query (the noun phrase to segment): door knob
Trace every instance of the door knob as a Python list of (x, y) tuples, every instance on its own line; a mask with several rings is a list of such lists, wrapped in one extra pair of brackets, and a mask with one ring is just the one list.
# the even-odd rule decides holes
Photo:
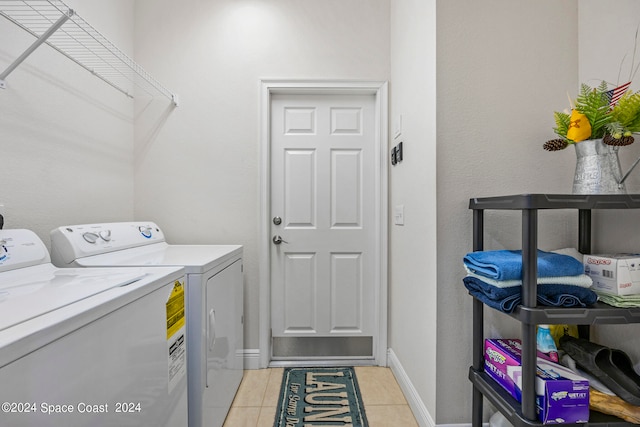
[(288, 243), (287, 241), (283, 240), (281, 236), (277, 235), (275, 235), (272, 239), (273, 243), (277, 245), (279, 245), (282, 243)]

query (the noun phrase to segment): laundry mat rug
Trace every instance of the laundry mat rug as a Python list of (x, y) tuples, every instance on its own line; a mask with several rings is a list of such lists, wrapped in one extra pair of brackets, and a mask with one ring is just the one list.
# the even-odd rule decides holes
[(274, 427), (307, 427), (324, 426), (339, 427), (343, 426), (356, 427), (368, 427), (363, 404), (354, 369), (350, 367), (330, 368), (285, 368), (278, 403)]

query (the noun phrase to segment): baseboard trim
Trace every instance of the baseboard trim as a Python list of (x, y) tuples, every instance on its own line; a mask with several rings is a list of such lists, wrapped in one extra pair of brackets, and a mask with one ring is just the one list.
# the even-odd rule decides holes
[(420, 427), (436, 427), (436, 425), (419, 395), (402, 366), (399, 360), (391, 348), (388, 348), (388, 364), (396, 379), (400, 387), (417, 422)]
[(260, 349), (242, 349), (244, 364), (244, 369), (247, 370), (260, 369)]

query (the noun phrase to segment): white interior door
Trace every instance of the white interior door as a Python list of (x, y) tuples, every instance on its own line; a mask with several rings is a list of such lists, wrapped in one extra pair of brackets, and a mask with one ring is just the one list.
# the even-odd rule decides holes
[(274, 94), (271, 99), (271, 151), (270, 155), (271, 185), (271, 327), (273, 359), (346, 358), (374, 358), (376, 341), (376, 296), (378, 280), (376, 271), (376, 132), (374, 95), (318, 94)]

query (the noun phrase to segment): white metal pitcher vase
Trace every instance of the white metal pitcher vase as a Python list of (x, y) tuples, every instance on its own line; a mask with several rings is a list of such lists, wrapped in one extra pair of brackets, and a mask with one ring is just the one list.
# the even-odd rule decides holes
[(602, 142), (602, 139), (593, 139), (591, 140), (585, 140), (574, 144), (577, 157), (576, 167), (573, 184), (573, 194), (626, 194), (625, 181), (632, 169), (636, 166), (637, 161), (626, 174), (622, 174), (620, 163), (618, 156), (618, 147), (607, 145)]

